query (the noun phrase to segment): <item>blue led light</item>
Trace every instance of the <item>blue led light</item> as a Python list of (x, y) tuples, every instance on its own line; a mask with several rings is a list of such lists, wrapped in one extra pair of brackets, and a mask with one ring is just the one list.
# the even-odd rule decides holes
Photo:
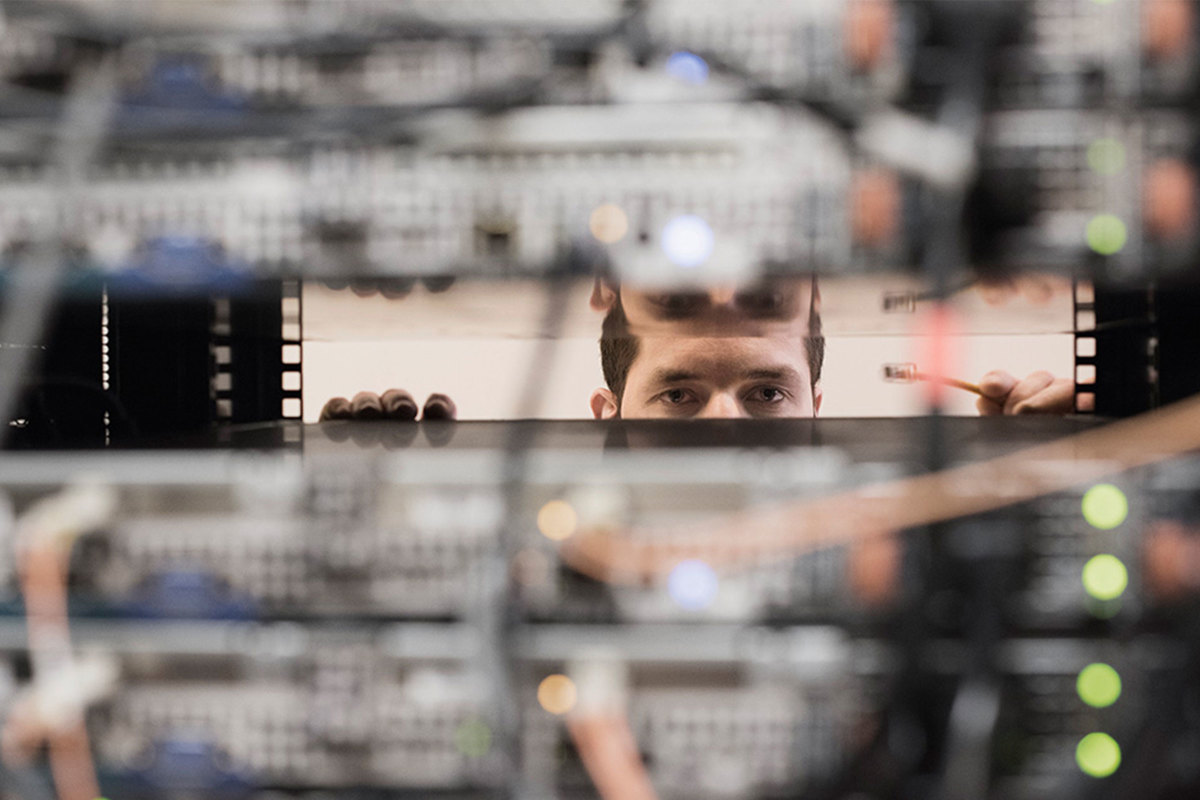
[(687, 560), (676, 565), (668, 577), (668, 591), (673, 600), (681, 607), (688, 610), (702, 610), (711, 605), (715, 598), (719, 587), (719, 580), (714, 570), (706, 563), (696, 560)]
[(714, 248), (714, 235), (712, 229), (706, 221), (696, 215), (682, 215), (670, 220), (664, 228), (661, 239), (661, 247), (671, 262), (681, 267), (692, 268), (700, 266), (711, 256)]
[(683, 82), (695, 85), (702, 85), (708, 80), (709, 68), (705, 60), (696, 54), (686, 51), (677, 51), (668, 58), (666, 64), (666, 70), (669, 75)]

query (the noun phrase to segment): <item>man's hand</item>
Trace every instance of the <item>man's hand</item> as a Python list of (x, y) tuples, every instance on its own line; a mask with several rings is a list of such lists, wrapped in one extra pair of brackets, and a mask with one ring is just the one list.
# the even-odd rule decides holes
[[(326, 288), (336, 291), (350, 290), (359, 297), (368, 298), (380, 295), (390, 300), (404, 299), (412, 293), (418, 279), (414, 277), (405, 277), (401, 278), (383, 278), (377, 279), (365, 278), (349, 280), (327, 279), (320, 281)], [(448, 291), (456, 283), (456, 276), (432, 275), (420, 279), (429, 293), (436, 294)]]
[[(351, 400), (341, 397), (331, 398), (321, 410), (320, 421), (337, 420), (381, 420), (416, 421), (420, 409), (410, 393), (399, 389), (391, 389), (380, 395), (368, 391), (360, 392)], [(453, 401), (445, 394), (432, 394), (426, 401), (423, 411), (423, 420), (456, 420), (457, 409)]]
[(1034, 372), (1021, 381), (1005, 371), (993, 371), (985, 375), (978, 384), (983, 394), (977, 401), (977, 407), (981, 415), (988, 416), (1027, 414), (1068, 414), (1074, 412), (1075, 388), (1073, 380), (1057, 378), (1045, 371)]
[(1022, 300), (1033, 306), (1045, 306), (1058, 297), (1069, 296), (1073, 288), (1073, 282), (1066, 277), (1051, 273), (1025, 272), (1010, 276), (980, 279), (978, 290), (985, 303), (992, 306), (1003, 306), (1012, 301)]

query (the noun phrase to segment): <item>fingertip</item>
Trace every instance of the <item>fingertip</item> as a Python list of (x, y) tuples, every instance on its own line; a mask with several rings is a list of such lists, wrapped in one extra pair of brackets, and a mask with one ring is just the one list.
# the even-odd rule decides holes
[(1030, 374), (1018, 382), (1005, 401), (1005, 413), (1011, 415), (1030, 413), (1040, 413), (1051, 410), (1047, 407), (1050, 395), (1046, 391), (1051, 388), (1055, 381), (1053, 375), (1043, 370), (1038, 370)]
[(429, 275), (420, 279), (428, 292), (435, 294), (446, 292), (456, 283), (457, 276), (453, 275)]
[(979, 397), (976, 402), (976, 408), (981, 416), (997, 416), (1002, 415), (1003, 411), (1002, 407), (993, 401), (985, 397)]
[(1019, 283), (1022, 295), (1034, 306), (1046, 306), (1054, 296), (1054, 288), (1050, 280), (1045, 276), (1039, 273), (1032, 273), (1022, 277)]
[(390, 300), (397, 300), (402, 299), (411, 294), (415, 286), (416, 282), (416, 278), (394, 278), (390, 279), (381, 280), (379, 284), (379, 291), (384, 297)]
[(351, 412), (354, 418), (366, 420), (379, 419), (383, 417), (383, 409), (382, 402), (378, 395), (371, 392), (364, 391), (356, 394), (351, 403)]
[(984, 396), (990, 399), (1004, 399), (1016, 386), (1018, 381), (1013, 375), (1001, 370), (995, 370), (985, 374), (978, 384), (980, 389)]
[(1074, 387), (1072, 383), (1064, 379), (1054, 380), (1050, 386), (1015, 404), (1009, 413), (1016, 415), (1041, 414), (1070, 414), (1074, 409)]
[(399, 389), (390, 389), (384, 393), (381, 399), (384, 412), (388, 418), (404, 421), (410, 421), (415, 420), (418, 414), (419, 408), (415, 400), (409, 392)]
[(1011, 282), (1006, 279), (985, 283), (979, 286), (979, 293), (983, 301), (990, 306), (1000, 306), (1005, 304), (1010, 298), (1014, 292), (1014, 288)]
[(446, 394), (435, 393), (430, 395), (425, 404), (422, 414), (423, 420), (450, 421), (456, 419), (457, 411), (456, 405)]
[(361, 298), (369, 298), (375, 296), (378, 292), (378, 287), (375, 281), (368, 279), (356, 279), (350, 282), (351, 291), (357, 296)]
[(337, 420), (350, 418), (350, 401), (343, 397), (335, 397), (326, 402), (320, 414), (320, 421)]

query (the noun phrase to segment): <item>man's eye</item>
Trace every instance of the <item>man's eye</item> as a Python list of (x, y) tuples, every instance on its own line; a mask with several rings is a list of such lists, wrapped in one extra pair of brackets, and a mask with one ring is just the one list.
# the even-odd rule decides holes
[(666, 313), (673, 314), (685, 314), (699, 309), (707, 299), (706, 295), (699, 293), (667, 293), (653, 297), (653, 302)]
[(792, 296), (780, 289), (769, 287), (764, 287), (740, 292), (736, 297), (736, 302), (739, 308), (745, 313), (756, 317), (780, 315), (790, 311), (793, 304)]
[(682, 406), (692, 404), (696, 399), (694, 393), (689, 390), (681, 388), (674, 388), (662, 392), (654, 399), (668, 406)]
[(764, 289), (739, 293), (736, 297), (737, 304), (745, 310), (762, 311), (773, 310), (782, 306), (785, 301), (782, 293)]
[(767, 386), (755, 388), (747, 399), (753, 402), (757, 402), (769, 404), (774, 404), (783, 402), (787, 398), (787, 394), (782, 388)]

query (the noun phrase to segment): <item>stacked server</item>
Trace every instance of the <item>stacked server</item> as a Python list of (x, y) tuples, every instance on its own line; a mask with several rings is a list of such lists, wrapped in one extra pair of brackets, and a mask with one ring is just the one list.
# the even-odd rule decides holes
[[(685, 435), (648, 425), (422, 423), (426, 436), (353, 422), (300, 425), (301, 279), (345, 282), (593, 277), (676, 288), (788, 275), (917, 271), (944, 297), (957, 267), (993, 281), (1033, 268), (1096, 286), (1076, 293), (1079, 387), (1101, 411), (1137, 412), (1183, 396), (1192, 381), (1180, 356), (1196, 255), (1197, 12), (1177, 0), (628, 0), (11, 0), (0, 5), (0, 409), (12, 444), (68, 452), (5, 452), (0, 470), (0, 797), (413, 797), (614, 798), (644, 780), (661, 798), (1190, 797), (1198, 789), (1195, 607), (1200, 588), (1195, 414), (1144, 418), (1113, 431), (1092, 420), (789, 421), (755, 429), (698, 424)], [(141, 450), (148, 438), (200, 432), (213, 448)]]

